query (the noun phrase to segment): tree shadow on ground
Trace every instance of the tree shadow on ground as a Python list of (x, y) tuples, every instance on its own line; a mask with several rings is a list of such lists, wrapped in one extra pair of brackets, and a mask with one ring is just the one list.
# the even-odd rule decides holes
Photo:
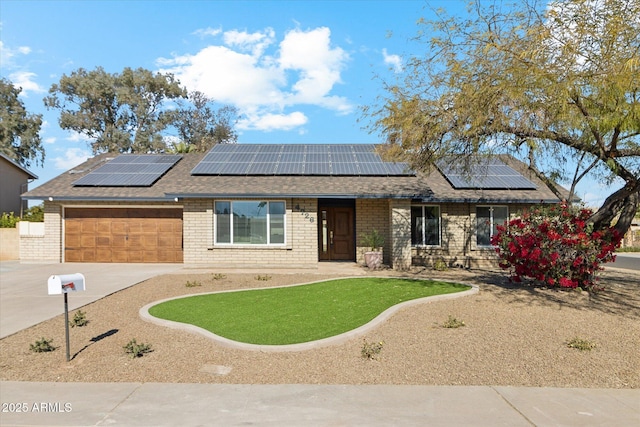
[(90, 343), (86, 345), (72, 356), (71, 360), (75, 359), (80, 353), (95, 343), (100, 341), (119, 332), (119, 330), (117, 329), (112, 329), (104, 333), (94, 337), (90, 339)]
[(488, 285), (484, 288), (494, 293), (497, 297), (512, 302), (530, 305), (542, 305), (567, 307), (580, 310), (598, 311), (608, 314), (640, 319), (640, 276), (631, 272), (620, 270), (606, 270), (601, 273), (598, 284), (604, 288), (602, 291), (590, 292), (557, 288), (549, 288), (531, 284), (511, 282), (504, 273), (491, 271), (481, 272), (476, 276), (475, 282)]
[(630, 318), (640, 319), (640, 276), (637, 272), (618, 269), (607, 269), (601, 272), (598, 284), (605, 289), (598, 292), (590, 292), (557, 288), (550, 288), (524, 283), (517, 283), (510, 281), (508, 274), (500, 270), (483, 270), (479, 269), (467, 270), (452, 269), (442, 272), (421, 268), (404, 273), (408, 276), (426, 278), (436, 278), (451, 281), (468, 282), (478, 284), (482, 292), (489, 292), (504, 301), (533, 306), (566, 307), (580, 310), (599, 311), (607, 314), (624, 316)]

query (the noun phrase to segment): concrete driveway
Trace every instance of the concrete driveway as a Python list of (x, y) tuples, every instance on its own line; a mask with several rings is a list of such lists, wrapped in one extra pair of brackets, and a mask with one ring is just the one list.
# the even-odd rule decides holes
[(64, 313), (64, 295), (48, 295), (47, 282), (51, 275), (82, 273), (85, 277), (86, 291), (68, 293), (69, 311), (83, 306), (115, 292), (159, 275), (177, 272), (183, 268), (184, 264), (110, 264), (88, 263), (22, 264), (18, 261), (0, 261), (0, 313), (2, 313), (0, 325), (0, 338), (7, 336), (26, 328)]

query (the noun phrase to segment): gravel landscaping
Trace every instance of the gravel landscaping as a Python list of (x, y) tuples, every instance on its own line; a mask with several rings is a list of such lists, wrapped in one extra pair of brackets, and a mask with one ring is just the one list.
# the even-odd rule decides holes
[[(640, 275), (616, 270), (605, 271), (600, 282), (608, 288), (599, 294), (528, 287), (509, 283), (501, 273), (485, 271), (446, 271), (417, 270), (410, 272), (381, 271), (374, 274), (440, 279), (478, 284), (480, 293), (455, 299), (421, 304), (402, 309), (381, 325), (362, 336), (343, 343), (297, 352), (278, 353), (242, 350), (225, 347), (201, 336), (145, 322), (139, 316), (140, 307), (155, 301), (184, 294), (296, 284), (336, 277), (303, 271), (298, 274), (279, 274), (266, 272), (221, 274), (214, 271), (159, 276), (109, 296), (82, 308), (89, 322), (86, 326), (70, 328), (72, 361), (65, 361), (64, 318), (60, 316), (0, 340), (0, 379), (13, 381), (227, 383), (258, 384), (376, 384), (477, 385), (607, 388), (640, 388)], [(132, 359), (122, 348), (132, 340), (150, 345), (153, 351)], [(52, 338), (57, 350), (45, 353), (33, 353), (28, 347), (42, 337)], [(364, 344), (384, 342), (380, 351), (373, 359), (362, 357)], [(583, 351), (567, 346), (567, 342), (575, 338), (586, 340), (596, 348)], [(461, 328), (443, 328), (450, 316), (465, 323)]]

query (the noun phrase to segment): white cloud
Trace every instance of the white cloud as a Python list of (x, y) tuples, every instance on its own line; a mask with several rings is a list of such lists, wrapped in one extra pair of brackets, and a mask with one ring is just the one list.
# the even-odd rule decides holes
[(49, 138), (45, 138), (44, 141), (45, 144), (54, 144), (57, 140), (57, 138), (55, 137), (47, 137)]
[[(350, 57), (342, 48), (330, 46), (330, 29), (324, 27), (304, 31), (298, 29), (287, 32), (280, 43), (276, 46), (276, 34), (270, 27), (263, 31), (250, 33), (245, 31), (231, 30), (223, 33), (224, 45), (211, 45), (192, 55), (188, 54), (171, 58), (160, 58), (156, 61), (162, 72), (172, 72), (189, 91), (197, 90), (218, 101), (236, 106), (243, 118), (238, 127), (242, 129), (290, 130), (308, 123), (308, 118), (299, 111), (290, 113), (285, 110), (300, 105), (313, 105), (332, 110), (340, 114), (346, 114), (352, 111), (353, 107), (346, 98), (330, 94), (334, 87), (341, 82), (341, 75)], [(280, 50), (266, 53), (272, 48), (277, 46)]]
[(308, 118), (301, 112), (294, 112), (289, 114), (271, 114), (271, 113), (256, 115), (241, 119), (238, 123), (238, 129), (243, 130), (254, 130), (265, 131), (284, 130), (286, 131), (298, 128), (304, 125), (308, 122)]
[(13, 49), (7, 46), (0, 40), (0, 62), (3, 67), (15, 67), (15, 62), (14, 64), (13, 59), (17, 54), (26, 55), (31, 52), (31, 47), (23, 46)]
[(69, 131), (70, 135), (66, 138), (68, 141), (75, 142), (90, 142), (91, 140), (92, 139), (83, 134), (73, 131)]
[(275, 33), (273, 29), (267, 28), (264, 33), (258, 32), (250, 33), (233, 30), (225, 32), (223, 38), (226, 45), (230, 47), (237, 47), (240, 51), (250, 52), (255, 57), (260, 57), (264, 52), (267, 47), (274, 43), (275, 39)]
[(192, 33), (201, 37), (212, 36), (216, 36), (222, 32), (222, 29), (220, 28), (215, 29), (210, 27), (208, 27), (204, 29), (198, 29)]
[(288, 102), (294, 104), (301, 103), (317, 105), (343, 112), (352, 109), (346, 99), (327, 95), (337, 83), (341, 83), (341, 72), (349, 58), (348, 54), (343, 49), (330, 47), (330, 31), (326, 26), (309, 31), (293, 30), (287, 33), (280, 45), (280, 54), (279, 63), (281, 68), (285, 70), (299, 70), (299, 80), (291, 86), (294, 92)]
[(56, 169), (61, 170), (68, 170), (84, 162), (90, 157), (90, 153), (88, 151), (77, 148), (68, 148), (65, 153), (63, 157), (57, 157), (53, 159), (54, 164)]
[(25, 71), (20, 71), (9, 74), (9, 79), (13, 84), (13, 85), (22, 89), (21, 95), (28, 96), (28, 92), (40, 93), (44, 93), (47, 91), (37, 83), (33, 80), (38, 76), (36, 74), (31, 72)]
[(403, 70), (402, 60), (400, 56), (395, 54), (388, 54), (387, 50), (383, 48), (382, 52), (384, 61), (385, 64), (389, 65), (393, 68), (395, 73), (401, 73)]
[(22, 89), (21, 96), (27, 97), (29, 92), (42, 93), (47, 91), (34, 81), (37, 75), (18, 66), (14, 59), (21, 55), (29, 55), (31, 52), (31, 48), (26, 46), (20, 46), (14, 49), (7, 46), (0, 40), (0, 63), (4, 69), (12, 71), (8, 74), (8, 78), (13, 85)]

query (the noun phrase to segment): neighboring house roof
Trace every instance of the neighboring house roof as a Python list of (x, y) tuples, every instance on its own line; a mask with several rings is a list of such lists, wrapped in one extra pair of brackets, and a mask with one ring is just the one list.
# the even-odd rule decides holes
[(1, 153), (0, 154), (0, 158), (3, 158), (13, 166), (18, 169), (25, 173), (27, 175), (27, 179), (38, 179), (38, 176), (34, 174), (25, 168), (9, 157)]
[(454, 189), (439, 171), (435, 170), (429, 174), (419, 173), (413, 176), (301, 175), (193, 175), (192, 171), (206, 155), (201, 153), (187, 153), (150, 186), (81, 186), (73, 184), (118, 155), (102, 154), (88, 160), (84, 163), (23, 195), (27, 199), (49, 199), (68, 201), (169, 201), (176, 199), (199, 198), (279, 198), (298, 197), (321, 198), (397, 198), (412, 199), (426, 203), (445, 202), (515, 202), (522, 203), (555, 202), (559, 199), (539, 180), (527, 172), (525, 165), (512, 158), (505, 158), (505, 163), (520, 172), (535, 185), (537, 189), (521, 190), (494, 189), (490, 190)]

